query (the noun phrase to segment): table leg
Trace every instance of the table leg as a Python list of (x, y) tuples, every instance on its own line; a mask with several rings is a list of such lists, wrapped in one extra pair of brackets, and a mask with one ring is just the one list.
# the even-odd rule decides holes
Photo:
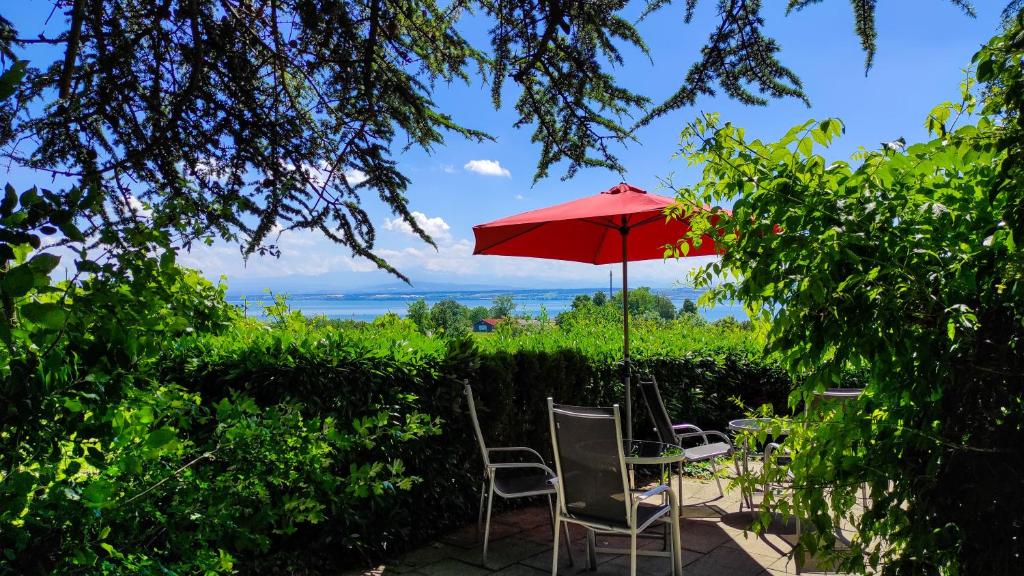
[(682, 561), (680, 517), (681, 511), (681, 496), (675, 493), (670, 487), (669, 491), (670, 499), (670, 511), (672, 526), (671, 530), (672, 534), (672, 551), (673, 573), (676, 576), (682, 576)]
[[(749, 477), (749, 463), (750, 439), (748, 438), (743, 441), (743, 473), (745, 477)], [(753, 495), (747, 490), (743, 490), (741, 494), (741, 509), (744, 502), (745, 502), (749, 511), (753, 512)]]
[(597, 567), (596, 544), (596, 534), (594, 530), (587, 528), (587, 568), (592, 571), (596, 571)]

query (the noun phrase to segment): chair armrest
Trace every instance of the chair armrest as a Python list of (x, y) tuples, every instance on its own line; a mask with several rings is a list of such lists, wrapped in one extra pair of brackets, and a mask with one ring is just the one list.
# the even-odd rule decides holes
[(673, 431), (686, 430), (692, 430), (698, 432), (702, 432), (702, 429), (692, 424), (676, 424), (671, 426)]
[(708, 443), (708, 436), (712, 436), (720, 439), (732, 448), (733, 444), (730, 438), (725, 434), (719, 431), (709, 430), (704, 431), (680, 434), (677, 434), (677, 439), (682, 439), (694, 437), (703, 437), (705, 444)]
[(539, 469), (544, 471), (549, 475), (554, 476), (553, 470), (544, 464), (525, 462), (523, 463), (492, 463), (487, 466), (488, 470), (509, 469)]
[(545, 463), (543, 457), (536, 451), (528, 447), (497, 447), (495, 448), (488, 448), (488, 453), (499, 452), (527, 452), (536, 457), (539, 462)]
[(772, 442), (766, 444), (764, 450), (764, 460), (767, 462), (771, 457), (774, 452), (780, 450), (785, 453), (789, 452), (778, 443)]
[(662, 493), (670, 489), (668, 485), (663, 484), (654, 487), (642, 493), (637, 494), (637, 493), (632, 494), (634, 503), (634, 507), (642, 501)]

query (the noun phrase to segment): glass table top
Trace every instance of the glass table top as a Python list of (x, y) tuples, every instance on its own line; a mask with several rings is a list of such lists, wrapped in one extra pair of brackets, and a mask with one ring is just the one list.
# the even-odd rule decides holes
[(685, 459), (685, 454), (680, 445), (644, 440), (623, 441), (624, 452), (627, 463), (636, 464), (657, 464), (677, 462)]

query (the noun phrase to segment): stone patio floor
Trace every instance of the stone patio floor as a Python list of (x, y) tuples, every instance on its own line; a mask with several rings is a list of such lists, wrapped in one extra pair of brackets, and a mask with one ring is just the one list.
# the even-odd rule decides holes
[[(750, 524), (750, 512), (739, 512), (740, 499), (738, 491), (728, 491), (720, 498), (715, 482), (684, 478), (681, 532), (683, 572), (684, 576), (773, 576), (796, 573), (795, 564), (789, 554), (796, 540), (795, 522), (777, 521), (764, 535), (743, 530)], [(478, 537), (476, 523), (470, 524), (426, 546), (371, 569), (342, 572), (345, 576), (541, 576), (551, 573), (552, 549), (550, 518), (546, 502), (539, 498), (535, 505), (492, 515), (491, 532), (487, 566), (481, 563), (482, 535)], [(575, 565), (570, 565), (563, 532), (558, 575), (601, 576), (629, 574), (629, 556), (598, 554), (596, 571), (586, 571), (584, 531), (581, 527), (570, 525)], [(639, 556), (637, 576), (666, 576), (672, 573), (668, 557)], [(628, 548), (628, 538), (598, 536), (598, 545)], [(639, 539), (640, 548), (661, 549), (663, 539), (659, 536)], [(802, 566), (801, 574), (832, 574), (815, 565), (813, 558)], [(501, 497), (495, 499), (495, 511), (503, 510)]]

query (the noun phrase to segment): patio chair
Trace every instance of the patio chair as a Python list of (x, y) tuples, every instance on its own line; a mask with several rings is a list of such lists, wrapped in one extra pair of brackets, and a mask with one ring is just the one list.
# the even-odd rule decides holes
[[(534, 450), (527, 447), (506, 447), (488, 448), (480, 426), (471, 385), (466, 384), (464, 388), (469, 412), (484, 465), (484, 472), (481, 487), (480, 506), (477, 529), (484, 524), (484, 537), (482, 553), (482, 563), (486, 566), (487, 560), (492, 507), (494, 495), (507, 499), (546, 495), (552, 520), (552, 529), (555, 527), (554, 517), (555, 511), (551, 497), (556, 494), (555, 483), (556, 477), (553, 471), (546, 465), (542, 456)], [(534, 461), (528, 462), (493, 462), (492, 457), (498, 454), (520, 454)], [(570, 548), (569, 553), (570, 563), (574, 563)], [(486, 496), (486, 521), (484, 517), (484, 508)], [(565, 538), (569, 539), (568, 527)]]
[[(710, 461), (720, 496), (725, 496), (718, 472), (717, 458), (722, 457), (733, 456), (737, 474), (739, 474), (739, 468), (731, 438), (722, 432), (713, 430), (703, 430), (695, 425), (685, 423), (673, 424), (663, 401), (656, 380), (651, 376), (649, 380), (641, 379), (640, 388), (651, 419), (655, 425), (655, 431), (661, 442), (681, 445), (688, 462)], [(693, 439), (700, 439), (701, 443), (688, 447), (683, 445), (689, 443)], [(680, 486), (682, 486), (682, 465), (679, 466)]]
[[(679, 537), (678, 500), (668, 485), (660, 484), (641, 493), (631, 490), (627, 474), (618, 405), (608, 408), (591, 408), (557, 405), (548, 397), (548, 408), (558, 481), (556, 485), (558, 492), (553, 548), (552, 575), (557, 576), (559, 545), (558, 526), (562, 523), (575, 523), (588, 529), (588, 566), (594, 568), (593, 532), (612, 533), (630, 536), (630, 576), (635, 576), (637, 568), (637, 535), (654, 524), (668, 522), (672, 529), (671, 548), (673, 575), (680, 555)], [(668, 494), (668, 505), (664, 503), (664, 494)], [(658, 504), (649, 501), (658, 496)]]

